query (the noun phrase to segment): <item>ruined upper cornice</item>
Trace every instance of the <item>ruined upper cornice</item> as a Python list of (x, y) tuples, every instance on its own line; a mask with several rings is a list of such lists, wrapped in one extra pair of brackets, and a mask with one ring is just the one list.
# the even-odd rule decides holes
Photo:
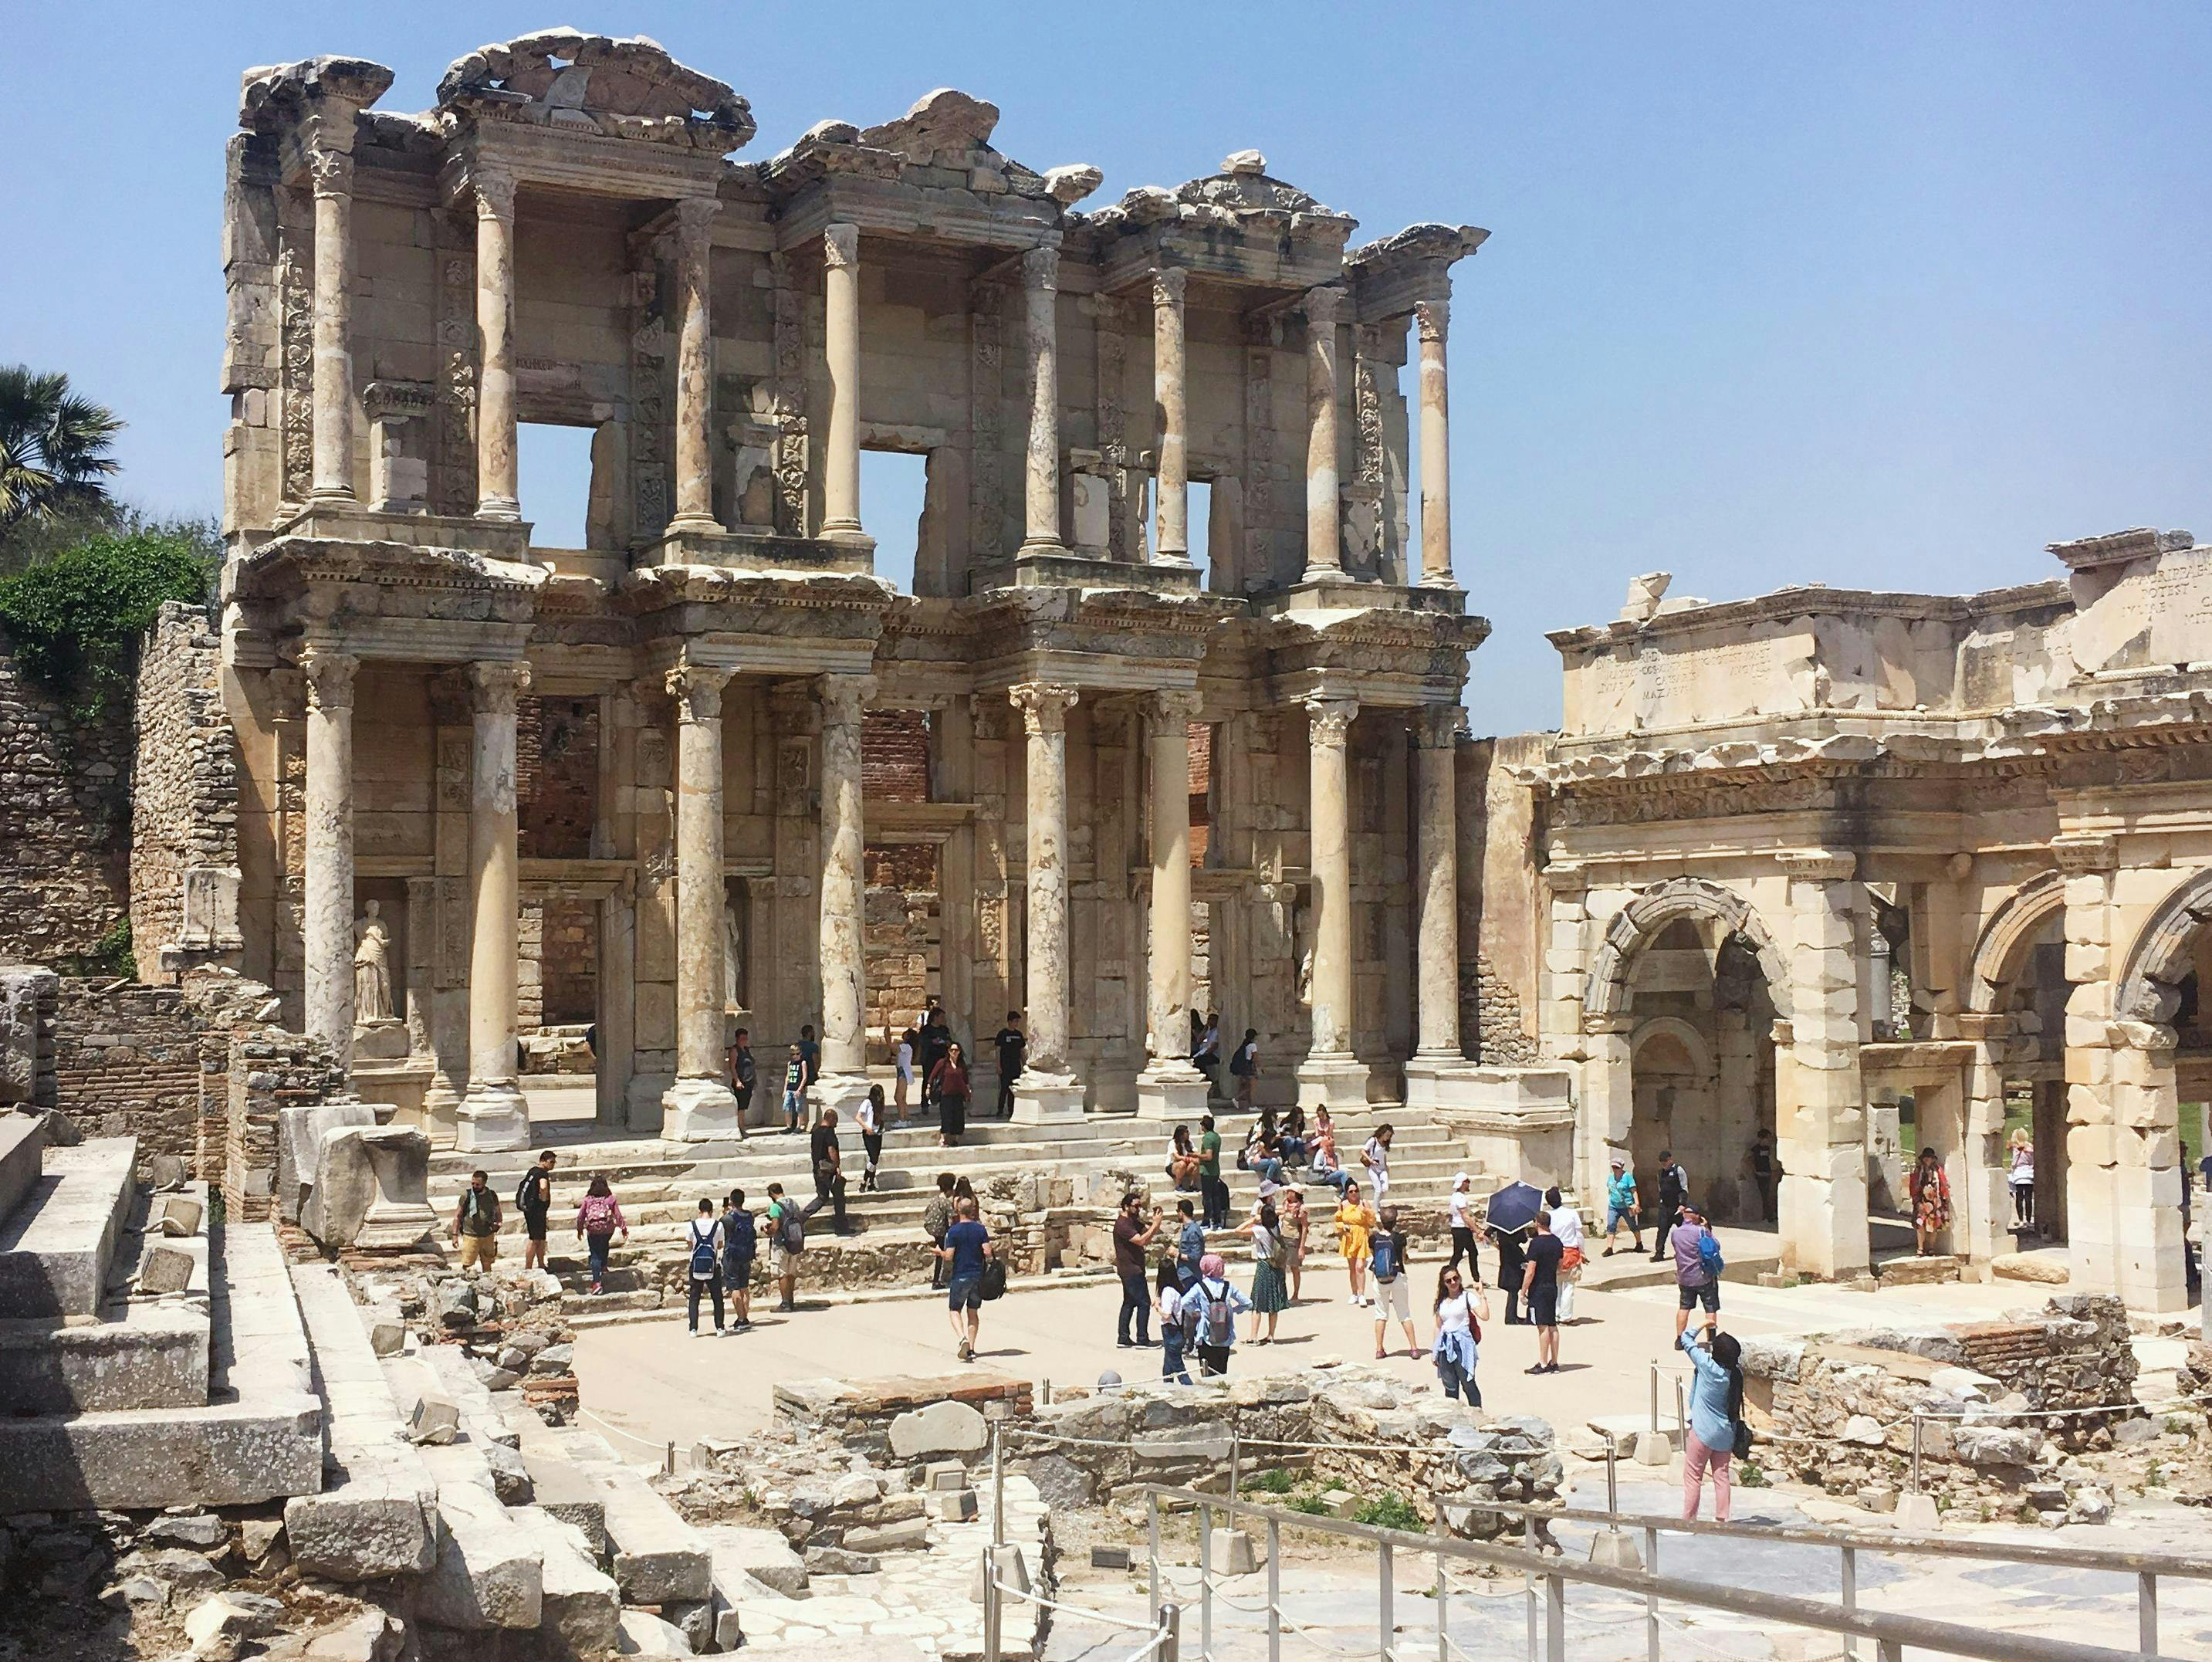
[(1424, 222), (1353, 249), (1346, 255), (1345, 263), (1359, 317), (1367, 322), (1404, 314), (1418, 303), (1448, 299), (1451, 265), (1475, 253), (1490, 236), (1486, 229)]
[(505, 122), (663, 145), (721, 155), (743, 147), (757, 131), (747, 101), (726, 83), (679, 64), (658, 43), (644, 36), (617, 38), (561, 27), (486, 46), (451, 63), (438, 83), (438, 116), (450, 131), (471, 123)]
[(261, 134), (277, 134), (303, 114), (337, 107), (356, 113), (374, 103), (392, 84), (394, 71), (369, 59), (342, 55), (321, 55), (286, 64), (251, 68), (242, 74), (239, 119), (240, 127)]
[(1267, 230), (1273, 234), (1343, 247), (1358, 221), (1328, 207), (1310, 194), (1267, 174), (1266, 158), (1257, 150), (1242, 150), (1227, 156), (1218, 172), (1188, 180), (1178, 187), (1139, 186), (1127, 192), (1119, 202), (1086, 216), (1098, 232), (1109, 235), (1168, 224), (1188, 230)]
[(2002, 613), (2063, 611), (2072, 604), (2064, 581), (2053, 580), (1958, 596), (1838, 588), (1819, 584), (1794, 585), (1744, 600), (1719, 602), (1696, 601), (1670, 606), (1644, 620), (1625, 619), (1547, 632), (1546, 639), (1563, 654), (1596, 648), (1629, 639), (1649, 645), (1667, 637), (1813, 618), (1896, 618), (1910, 621), (1968, 624)]
[(2161, 530), (2141, 526), (2118, 533), (2046, 545), (2046, 551), (2064, 563), (2070, 571), (2081, 572), (2124, 565), (2138, 560), (2153, 559), (2163, 553), (2185, 551), (2195, 547), (2193, 534), (2185, 530)]

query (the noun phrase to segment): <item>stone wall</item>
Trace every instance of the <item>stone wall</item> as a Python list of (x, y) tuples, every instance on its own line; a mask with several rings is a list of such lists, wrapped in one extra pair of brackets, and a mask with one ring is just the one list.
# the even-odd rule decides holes
[(920, 1021), (927, 996), (935, 989), (940, 943), (939, 849), (932, 844), (869, 845), (865, 851), (866, 887), (864, 913), (866, 1009), (864, 1016), (871, 1062), (889, 1060), (899, 1032)]
[(584, 858), (591, 856), (599, 782), (599, 714), (597, 698), (525, 696), (517, 700), (517, 784), (520, 854), (526, 858)]
[(203, 606), (170, 601), (142, 645), (134, 706), (135, 758), (131, 783), (130, 913), (139, 975), (150, 981), (162, 968), (164, 951), (222, 952), (239, 946), (236, 921), (238, 763), (235, 734), (222, 700), (219, 636)]
[(51, 964), (90, 953), (125, 914), (129, 868), (131, 735), (129, 709), (111, 703), (97, 720), (80, 721), (58, 696), (22, 670), (4, 633), (0, 635), (0, 961)]
[[(106, 979), (63, 978), (54, 1026), (58, 1105), (87, 1136), (137, 1136), (141, 1163), (156, 1155), (176, 1155), (198, 1177), (206, 1177), (203, 1107), (205, 1015), (180, 989)], [(218, 1031), (212, 1049), (220, 1064), (228, 1046)]]
[(45, 1109), (56, 1105), (55, 1028), (59, 992), (58, 978), (50, 971), (37, 965), (0, 965), (0, 1106)]
[(272, 1216), (278, 1115), (286, 1107), (310, 1105), (351, 1094), (344, 1075), (319, 1040), (289, 1032), (265, 1020), (246, 1019), (228, 1032), (225, 1055), (222, 1189), (228, 1216), (234, 1221), (262, 1221)]

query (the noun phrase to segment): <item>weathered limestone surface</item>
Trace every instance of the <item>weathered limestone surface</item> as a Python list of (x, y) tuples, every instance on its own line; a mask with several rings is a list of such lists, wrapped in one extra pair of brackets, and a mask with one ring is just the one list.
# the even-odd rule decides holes
[(300, 1214), (302, 1227), (327, 1248), (405, 1248), (416, 1245), (434, 1231), (439, 1222), (428, 1201), (429, 1141), (420, 1129), (398, 1125), (342, 1124), (322, 1131), (316, 1153), (315, 1180)]

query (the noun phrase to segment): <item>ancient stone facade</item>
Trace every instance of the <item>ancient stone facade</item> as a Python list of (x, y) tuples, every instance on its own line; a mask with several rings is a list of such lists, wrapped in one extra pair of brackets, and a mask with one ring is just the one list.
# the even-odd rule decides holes
[(236, 744), (222, 694), (220, 642), (205, 608), (173, 601), (164, 606), (140, 653), (135, 702), (136, 744), (131, 770), (130, 913), (134, 949), (143, 979), (197, 965), (233, 963), (242, 943), (237, 918), (239, 791)]
[[(2184, 533), (2137, 530), (2051, 547), (2065, 577), (1960, 598), (1803, 587), (1724, 605), (1664, 599), (1664, 575), (1637, 580), (1620, 619), (1551, 636), (1566, 666), (1564, 729), (1498, 757), (1487, 789), (1493, 803), (1518, 788), (1520, 837), (1491, 836), (1484, 851), (1485, 951), (1535, 1018), (1542, 1055), (1576, 1084), (1578, 1177), (1594, 1192), (1617, 1154), (1649, 1176), (1670, 1145), (1722, 1218), (1778, 1214), (1785, 1269), (1848, 1276), (1869, 1261), (1869, 1196), (1901, 1196), (1898, 1103), (1909, 1098), (1914, 1142), (1939, 1154), (1954, 1208), (1948, 1250), (1981, 1261), (2012, 1247), (2007, 1126), (2032, 1133), (2039, 1231), (2069, 1245), (2074, 1285), (2160, 1311), (2184, 1305), (2179, 1103), (2203, 1100), (2211, 1053), (2196, 1012), (2212, 915), (2212, 554)], [(1532, 922), (1517, 952), (1495, 948), (1486, 923), (1514, 895)], [(1760, 1130), (1778, 1148), (1779, 1183), (1763, 1187), (1750, 1166)]]
[[(1456, 936), (1468, 845), (1456, 829), (1458, 692), (1487, 624), (1469, 614), (1449, 563), (1444, 357), (1451, 269), (1486, 234), (1428, 224), (1347, 251), (1353, 224), (1239, 151), (1212, 174), (1084, 212), (1096, 168), (1030, 169), (993, 148), (994, 107), (948, 90), (877, 126), (823, 123), (765, 161), (730, 160), (754, 133), (744, 99), (646, 44), (553, 31), (458, 60), (421, 116), (375, 110), (392, 72), (361, 60), (320, 58), (250, 75), (230, 155), (224, 253), (231, 301), (221, 694), (236, 737), (239, 959), (374, 1098), (470, 1148), (522, 1138), (515, 1041), (558, 988), (592, 989), (602, 1120), (687, 1137), (731, 1128), (724, 1044), (742, 1020), (764, 1057), (813, 1024), (830, 1101), (856, 1094), (890, 1031), (937, 995), (971, 1044), (1020, 1007), (1030, 1026), (1022, 1117), (1199, 1101), (1186, 1021), (1200, 998), (1268, 1049), (1263, 1098), (1398, 1100), (1414, 1069), (1433, 1096), (1465, 1068)], [(586, 547), (537, 546), (514, 481), (526, 426), (592, 429)], [(858, 462), (865, 448), (921, 454), (928, 477), (911, 596), (878, 578)], [(933, 921), (902, 918), (867, 878), (919, 845), (934, 854)], [(588, 983), (556, 965), (556, 907), (595, 917)], [(1190, 483), (1207, 485), (1209, 569), (1190, 561)], [(888, 717), (915, 755), (866, 759)], [(1422, 502), (1407, 501), (1407, 449), (1423, 442)], [(895, 955), (896, 997), (871, 989)]]

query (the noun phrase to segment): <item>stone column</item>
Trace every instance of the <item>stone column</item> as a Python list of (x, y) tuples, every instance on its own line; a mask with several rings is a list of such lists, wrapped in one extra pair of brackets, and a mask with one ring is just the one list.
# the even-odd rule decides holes
[(352, 261), (350, 216), (353, 166), (353, 113), (348, 108), (341, 120), (318, 122), (317, 141), (309, 153), (314, 208), (313, 341), (313, 421), (311, 504), (352, 504), (356, 500), (353, 476), (353, 390), (349, 338)]
[(1414, 314), (1419, 345), (1419, 405), (1421, 481), (1421, 584), (1426, 587), (1457, 588), (1452, 569), (1449, 512), (1449, 467), (1446, 350), (1449, 301), (1438, 299), (1416, 302)]
[(724, 1032), (726, 983), (722, 774), (722, 697), (732, 672), (687, 662), (668, 670), (665, 680), (678, 720), (676, 815), (676, 1079), (663, 1098), (663, 1137), (672, 1141), (696, 1141), (735, 1135), (738, 1126), (736, 1099), (727, 1082)]
[(1151, 1118), (1190, 1120), (1206, 1111), (1206, 1080), (1190, 1062), (1188, 1022), (1193, 992), (1188, 727), (1201, 706), (1196, 691), (1175, 690), (1153, 693), (1147, 701), (1151, 868), (1147, 1063), (1137, 1078), (1139, 1113)]
[(1870, 1263), (1864, 1146), (1865, 1116), (1859, 1059), (1856, 956), (1861, 893), (1850, 854), (1812, 851), (1782, 854), (1778, 861), (1789, 874), (1793, 941), (1789, 955), (1788, 1058), (1778, 1056), (1777, 1130), (1783, 1170), (1778, 1223), (1784, 1269), (1831, 1278), (1863, 1274)]
[(519, 917), (518, 810), (516, 781), (517, 697), (530, 685), (530, 666), (517, 661), (471, 664), (472, 743), (469, 827), (469, 867), (473, 905), (469, 990), (470, 1082), (459, 1109), (456, 1146), (462, 1150), (500, 1150), (526, 1146), (529, 1130), (526, 1106), (518, 1082), (517, 986)]
[(1455, 704), (1422, 710), (1416, 727), (1417, 869), (1418, 1056), (1426, 1059), (1462, 1060), (1459, 1026), (1459, 968), (1455, 757), (1461, 712)]
[(1188, 514), (1188, 493), (1185, 299), (1187, 272), (1171, 266), (1153, 273), (1155, 415), (1158, 444), (1156, 485), (1157, 521), (1153, 548), (1154, 564), (1189, 565)]
[(1973, 1051), (1966, 1070), (1965, 1133), (1960, 1161), (1962, 1175), (1953, 1181), (1958, 1221), (1953, 1234), (1963, 1242), (1964, 1255), (1981, 1263), (2015, 1249), (2010, 1232), (2011, 1208), (2002, 1151), (2006, 1112), (2003, 1065), (2013, 1040), (2013, 1022), (2009, 1014), (1960, 1011), (1954, 1018), (1960, 1036), (1973, 1042)]
[(1345, 295), (1341, 289), (1325, 287), (1308, 290), (1304, 307), (1310, 331), (1308, 350), (1307, 562), (1302, 581), (1309, 583), (1341, 580), (1338, 356), (1337, 332)]
[(822, 990), (820, 1094), (824, 1105), (837, 1108), (842, 1121), (851, 1123), (851, 1111), (867, 1092), (865, 1020), (864, 849), (862, 720), (865, 706), (875, 691), (874, 677), (830, 673), (821, 678), (821, 859), (818, 953)]
[(515, 181), (510, 174), (487, 168), (471, 176), (477, 208), (477, 283), (480, 352), (477, 419), (478, 492), (477, 516), (491, 520), (520, 520), (514, 335), (514, 235)]
[(359, 661), (353, 655), (311, 645), (301, 655), (307, 694), (305, 832), (302, 928), (305, 1031), (324, 1042), (340, 1067), (350, 1065), (355, 1010), (352, 959), (355, 877), (352, 730), (354, 683)]
[(1024, 936), (1027, 1063), (1016, 1087), (1016, 1120), (1031, 1123), (1079, 1116), (1082, 1111), (1083, 1089), (1069, 1072), (1069, 954), (1067, 878), (1065, 859), (1066, 822), (1066, 713), (1079, 699), (1075, 687), (1030, 682), (1009, 688), (1009, 699), (1023, 715), (1024, 730), (1027, 904)]
[(669, 524), (670, 531), (720, 531), (713, 514), (709, 427), (714, 374), (710, 310), (711, 228), (720, 207), (718, 198), (689, 198), (678, 203), (676, 288), (680, 317), (678, 355), (674, 446), (676, 511)]
[(1297, 1074), (1301, 1102), (1325, 1101), (1333, 1108), (1364, 1105), (1367, 1070), (1352, 1052), (1352, 927), (1348, 749), (1349, 731), (1358, 705), (1351, 698), (1330, 697), (1306, 700), (1310, 720), (1310, 837), (1314, 922), (1310, 978), (1310, 1049)]
[(1056, 245), (1030, 249), (1022, 257), (1025, 310), (1024, 344), (1031, 399), (1028, 430), (1024, 488), (1026, 525), (1022, 555), (1065, 553), (1060, 534), (1060, 462), (1056, 320), (1059, 249)]
[(848, 223), (832, 223), (824, 231), (825, 356), (830, 387), (823, 473), (823, 515), (819, 534), (832, 538), (863, 537), (860, 501), (860, 365), (858, 227)]

